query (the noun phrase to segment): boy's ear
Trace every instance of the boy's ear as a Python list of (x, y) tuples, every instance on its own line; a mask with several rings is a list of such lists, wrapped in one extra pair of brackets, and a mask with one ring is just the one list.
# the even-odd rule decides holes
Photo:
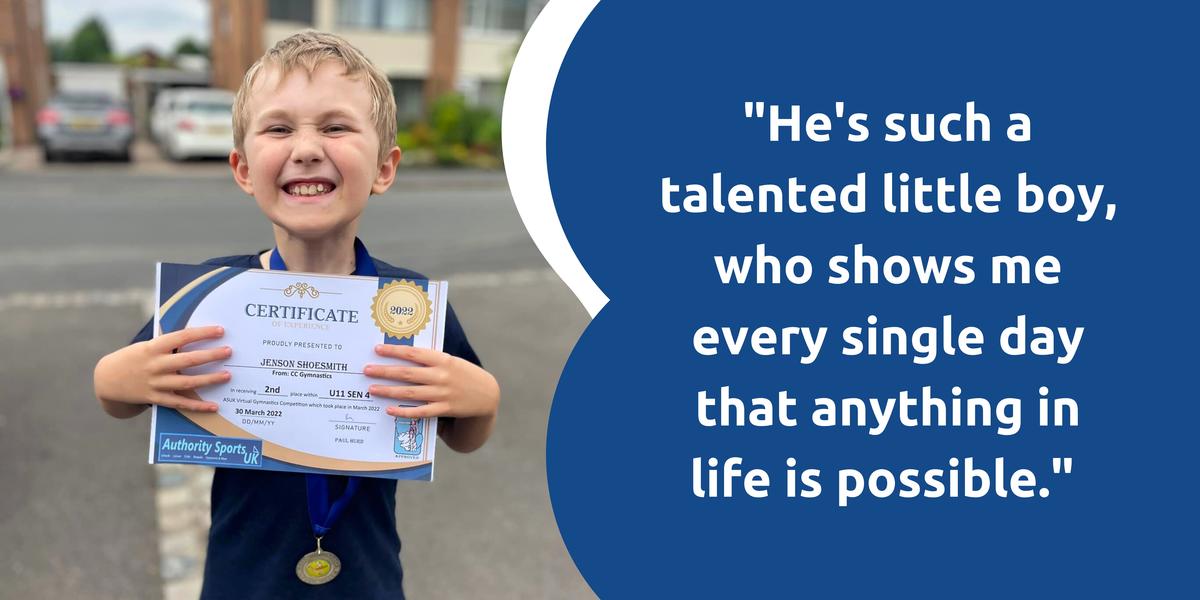
[(249, 166), (244, 155), (236, 149), (231, 151), (229, 158), (229, 163), (236, 183), (246, 194), (253, 195), (253, 188), (251, 180), (249, 176)]
[(385, 192), (389, 189), (395, 178), (397, 168), (401, 158), (401, 149), (397, 146), (393, 146), (391, 150), (386, 154), (371, 188), (372, 194), (381, 194)]

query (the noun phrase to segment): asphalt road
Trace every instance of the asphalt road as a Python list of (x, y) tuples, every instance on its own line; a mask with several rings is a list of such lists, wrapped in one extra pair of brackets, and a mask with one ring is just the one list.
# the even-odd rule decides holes
[[(152, 287), (154, 261), (195, 262), (218, 255), (249, 253), (271, 246), (270, 226), (216, 164), (177, 173), (142, 174), (116, 164), (76, 168), (58, 166), (33, 172), (0, 172), (0, 457), (0, 598), (160, 598), (163, 592), (157, 541), (154, 468), (146, 464), (149, 416), (122, 422), (104, 416), (91, 394), (91, 374), (96, 358), (127, 342), (150, 314), (140, 299)], [(521, 224), (502, 176), (465, 172), (403, 172), (391, 193), (371, 199), (360, 234), (379, 258), (450, 281), (451, 299), (473, 344), (504, 390), (498, 429), (484, 450), (462, 456), (440, 447), (436, 483), (401, 483), (397, 505), (408, 594), (414, 598), (558, 598), (593, 597), (564, 549), (554, 524), (545, 485), (544, 440), (549, 405), (561, 366), (587, 323), (586, 313), (562, 283), (552, 276)], [(505, 286), (504, 275), (522, 282)]]

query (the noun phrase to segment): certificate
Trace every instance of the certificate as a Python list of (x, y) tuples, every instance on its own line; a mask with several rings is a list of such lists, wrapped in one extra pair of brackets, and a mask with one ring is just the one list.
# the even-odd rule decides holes
[(440, 350), (444, 336), (447, 282), (377, 277), (322, 275), (296, 272), (160, 263), (157, 271), (155, 337), (189, 327), (222, 325), (224, 337), (188, 345), (186, 351), (230, 345), (233, 354), (227, 360), (184, 371), (188, 375), (226, 370), (231, 373), (230, 381), (182, 393), (219, 405), (217, 413), (199, 413), (154, 406), (149, 453), (150, 463), (190, 463), (222, 467), (365, 476), (398, 479), (432, 480), (437, 426), (436, 418), (402, 419), (386, 414), (386, 407), (417, 404), (369, 396), (370, 379), (361, 373), (365, 364), (411, 364), (374, 353), (377, 344), (409, 345)]

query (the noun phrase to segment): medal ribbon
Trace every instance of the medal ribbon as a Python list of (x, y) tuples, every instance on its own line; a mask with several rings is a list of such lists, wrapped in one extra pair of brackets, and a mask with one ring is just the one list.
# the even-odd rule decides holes
[[(351, 476), (347, 478), (346, 488), (337, 500), (330, 504), (330, 475), (306, 474), (306, 486), (308, 510), (314, 535), (319, 538), (327, 534), (332, 528), (359, 487), (360, 478)], [(353, 275), (378, 276), (377, 269), (364, 244), (356, 237), (354, 242), (355, 256), (355, 269)], [(269, 264), (271, 270), (287, 271), (287, 267), (276, 246), (271, 252)]]

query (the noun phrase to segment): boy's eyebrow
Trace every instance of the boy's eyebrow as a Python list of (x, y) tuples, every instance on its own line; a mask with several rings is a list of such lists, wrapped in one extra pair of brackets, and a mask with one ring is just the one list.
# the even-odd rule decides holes
[[(354, 116), (352, 112), (339, 108), (332, 108), (319, 114), (317, 120), (322, 121), (332, 117), (336, 117), (354, 120)], [(290, 118), (290, 114), (287, 110), (281, 109), (272, 109), (260, 114), (257, 119), (262, 120), (277, 118)]]

